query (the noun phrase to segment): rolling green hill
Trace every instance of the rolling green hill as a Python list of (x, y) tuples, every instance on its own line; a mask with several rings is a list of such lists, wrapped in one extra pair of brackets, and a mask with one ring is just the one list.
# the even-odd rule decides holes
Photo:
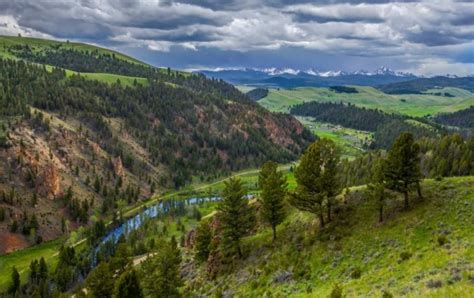
[(392, 95), (386, 94), (372, 87), (366, 87), (354, 86), (358, 91), (358, 93), (336, 93), (327, 88), (306, 88), (284, 89), (271, 89), (268, 96), (258, 101), (263, 106), (270, 110), (275, 111), (288, 113), (292, 105), (313, 101), (324, 102), (337, 102), (341, 101), (354, 104), (358, 106), (374, 109), (379, 109), (391, 113), (400, 113), (412, 116), (421, 116), (432, 115), (443, 112), (454, 112), (468, 107), (474, 103), (474, 94), (466, 90), (454, 88), (449, 88), (430, 90), (426, 93), (442, 92), (446, 92), (453, 95), (453, 97), (440, 96), (431, 94), (418, 94)]
[[(39, 54), (43, 51), (72, 50), (80, 52), (96, 53), (98, 55), (105, 55), (112, 56), (122, 61), (143, 67), (153, 67), (134, 58), (112, 50), (88, 44), (63, 41), (50, 40), (26, 37), (6, 36), (0, 36), (0, 58), (15, 59), (24, 59), (21, 57), (22, 51), (17, 50), (26, 47), (33, 53)], [(135, 80), (141, 84), (148, 84), (147, 79), (143, 77), (117, 74), (102, 72), (84, 72), (76, 71), (63, 67), (66, 71), (67, 75), (78, 74), (83, 76), (89, 79), (112, 84), (119, 80), (124, 86), (132, 86)], [(161, 72), (165, 73), (168, 71), (163, 68), (155, 68)], [(48, 69), (52, 69), (53, 66), (58, 66), (51, 63), (50, 65), (46, 64)], [(188, 75), (187, 73), (179, 71), (182, 75)], [(31, 61), (30, 58), (24, 60)]]
[(7, 58), (16, 58), (15, 54), (9, 52), (9, 48), (14, 46), (29, 45), (34, 51), (38, 51), (46, 48), (57, 47), (59, 46), (66, 49), (72, 49), (80, 51), (96, 51), (101, 54), (106, 54), (110, 55), (114, 54), (117, 58), (128, 62), (146, 65), (146, 64), (134, 58), (112, 50), (88, 44), (44, 39), (26, 37), (8, 36), (0, 36), (0, 56)]

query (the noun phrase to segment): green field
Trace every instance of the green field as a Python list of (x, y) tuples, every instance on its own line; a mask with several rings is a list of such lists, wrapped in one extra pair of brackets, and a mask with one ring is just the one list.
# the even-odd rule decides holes
[(105, 73), (83, 73), (67, 70), (66, 69), (66, 74), (67, 76), (71, 76), (75, 74), (78, 74), (92, 80), (96, 80), (102, 82), (110, 84), (116, 83), (118, 79), (119, 80), (120, 80), (121, 85), (126, 86), (133, 86), (135, 79), (139, 84), (143, 85), (147, 85), (148, 84), (148, 80), (146, 78), (134, 77), (120, 75)]
[(341, 148), (342, 157), (351, 159), (363, 152), (365, 150), (363, 146), (364, 142), (369, 142), (372, 138), (372, 133), (343, 127), (341, 126), (315, 121), (310, 117), (301, 117), (297, 116), (296, 118), (312, 132), (320, 138), (327, 138), (332, 140)]
[(326, 88), (313, 88), (309, 87), (290, 89), (271, 89), (268, 96), (258, 101), (263, 106), (272, 111), (285, 112), (289, 112), (291, 106), (311, 101), (324, 102), (339, 102), (341, 101), (354, 104), (358, 106), (374, 109), (379, 109), (391, 113), (399, 113), (414, 116), (423, 116), (436, 114), (442, 112), (452, 112), (467, 108), (471, 105), (474, 105), (474, 94), (462, 89), (454, 88), (448, 88), (429, 90), (425, 93), (444, 92), (448, 92), (455, 97), (448, 97), (429, 94), (392, 95), (386, 94), (374, 88), (370, 87), (352, 86), (360, 92), (358, 93), (336, 93)]
[[(332, 225), (321, 231), (314, 215), (293, 210), (287, 219), (278, 229), (278, 240), (273, 244), (270, 227), (245, 239), (246, 258), (233, 268), (230, 273), (211, 281), (202, 280), (193, 286), (204, 295), (214, 291), (228, 291), (238, 297), (328, 297), (335, 283), (341, 284), (345, 297), (382, 297), (382, 291), (386, 290), (396, 297), (472, 297), (474, 272), (474, 235), (472, 231), (472, 211), (474, 207), (474, 177), (446, 178), (442, 181), (427, 180), (423, 181), (424, 201), (418, 202), (412, 194), (412, 208), (408, 211), (401, 211), (402, 199), (400, 195), (386, 209), (386, 221), (382, 224), (377, 223), (377, 211), (362, 189), (353, 189), (346, 199), (346, 210), (339, 213)], [(276, 283), (275, 278), (285, 272), (290, 272), (289, 280)], [(443, 234), (448, 242), (440, 246), (438, 238)], [(354, 274), (359, 271), (360, 277)]]
[(27, 272), (31, 261), (35, 259), (40, 259), (42, 256), (47, 261), (49, 266), (54, 266), (56, 261), (55, 255), (58, 251), (62, 240), (58, 239), (28, 248), (6, 255), (0, 256), (0, 292), (8, 287), (11, 280), (11, 269), (15, 266), (19, 272), (23, 281), (25, 281), (27, 277)]

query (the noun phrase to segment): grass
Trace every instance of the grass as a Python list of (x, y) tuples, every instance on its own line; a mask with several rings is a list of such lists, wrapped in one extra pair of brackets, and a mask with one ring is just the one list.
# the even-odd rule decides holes
[(390, 95), (371, 87), (353, 86), (360, 92), (355, 94), (337, 93), (331, 91), (327, 88), (318, 88), (306, 87), (291, 89), (270, 89), (269, 95), (265, 98), (257, 101), (263, 106), (272, 111), (283, 112), (288, 113), (291, 106), (312, 101), (323, 102), (337, 102), (341, 101), (351, 103), (363, 107), (374, 109), (379, 109), (391, 113), (399, 113), (414, 116), (421, 116), (432, 115), (443, 112), (454, 112), (468, 107), (474, 104), (474, 94), (462, 89), (454, 88), (447, 88), (430, 90), (426, 93), (441, 92), (447, 92), (455, 96), (449, 97), (428, 94)]
[(20, 274), (22, 281), (26, 281), (28, 269), (31, 261), (35, 259), (39, 260), (42, 256), (47, 261), (49, 266), (55, 266), (56, 262), (55, 254), (57, 253), (62, 242), (61, 238), (56, 240), (47, 242), (9, 254), (0, 257), (0, 292), (5, 289), (10, 285), (12, 268), (16, 267)]
[(81, 51), (97, 51), (101, 54), (114, 54), (118, 58), (129, 62), (134, 63), (145, 65), (146, 64), (136, 59), (118, 52), (108, 49), (88, 44), (55, 40), (42, 39), (36, 38), (25, 37), (9, 36), (0, 36), (0, 55), (7, 58), (15, 58), (6, 51), (6, 48), (17, 45), (23, 45), (27, 44), (36, 49), (33, 50), (37, 50), (43, 48), (60, 45), (66, 49), (73, 49)]
[(132, 77), (120, 75), (105, 73), (81, 73), (68, 70), (66, 72), (67, 76), (71, 76), (74, 74), (80, 74), (80, 75), (92, 80), (98, 80), (98, 81), (110, 84), (116, 83), (119, 79), (122, 86), (128, 86), (132, 87), (134, 85), (135, 79), (138, 84), (144, 85), (148, 85), (148, 80), (145, 78), (136, 77)]
[(352, 159), (356, 156), (364, 152), (363, 144), (371, 140), (372, 138), (372, 133), (343, 127), (341, 126), (315, 121), (310, 117), (295, 117), (312, 132), (320, 138), (327, 138), (333, 140), (342, 152), (342, 158)]
[[(134, 58), (112, 50), (88, 44), (53, 40), (24, 37), (10, 36), (0, 36), (0, 58), (18, 59), (16, 57), (7, 51), (8, 47), (16, 45), (23, 45), (27, 44), (37, 51), (40, 49), (59, 45), (63, 48), (68, 49), (73, 49), (81, 51), (97, 51), (101, 54), (108, 54), (110, 55), (115, 54), (116, 58), (129, 62), (149, 66), (149, 65)], [(143, 85), (147, 85), (148, 81), (146, 78), (134, 77), (105, 73), (81, 73), (69, 70), (66, 70), (67, 75), (70, 76), (74, 74), (80, 74), (90, 79), (108, 83), (115, 83), (119, 78), (123, 86), (133, 86), (134, 80)], [(179, 71), (177, 72), (187, 77), (190, 73)], [(167, 68), (158, 68), (162, 72), (167, 72)], [(46, 65), (50, 70), (53, 66)]]
[[(283, 224), (278, 227), (278, 241), (272, 244), (270, 228), (265, 228), (258, 233), (245, 239), (246, 259), (236, 264), (231, 272), (213, 281), (197, 281), (193, 286), (204, 294), (219, 288), (236, 296), (281, 297), (327, 297), (336, 283), (341, 284), (345, 297), (381, 297), (383, 289), (398, 297), (472, 297), (474, 272), (472, 265), (474, 261), (474, 235), (472, 231), (472, 211), (474, 207), (474, 177), (466, 177), (446, 178), (442, 181), (425, 180), (423, 184), (425, 200), (418, 203), (412, 194), (412, 208), (408, 211), (401, 211), (402, 199), (399, 195), (396, 200), (386, 208), (386, 221), (382, 224), (377, 223), (377, 211), (362, 190), (352, 190), (344, 207), (330, 226), (321, 231), (314, 215), (293, 210)], [(276, 282), (275, 277), (286, 271), (292, 275), (288, 281)], [(446, 235), (448, 243), (441, 246), (437, 240), (440, 235)], [(360, 277), (356, 279), (356, 271), (360, 271)]]

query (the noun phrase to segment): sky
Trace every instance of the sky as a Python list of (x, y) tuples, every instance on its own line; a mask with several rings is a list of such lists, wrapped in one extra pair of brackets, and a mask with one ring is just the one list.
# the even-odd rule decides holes
[(111, 48), (129, 54), (154, 65), (184, 69), (204, 69), (241, 67), (260, 68), (278, 67), (283, 68), (356, 71), (361, 69), (372, 70), (384, 65), (398, 71), (406, 71), (421, 75), (434, 75), (453, 74), (461, 76), (474, 74), (474, 0), (389, 1), (329, 0), (314, 1), (298, 0), (132, 0), (0, 0), (0, 34), (29, 36), (86, 42)]

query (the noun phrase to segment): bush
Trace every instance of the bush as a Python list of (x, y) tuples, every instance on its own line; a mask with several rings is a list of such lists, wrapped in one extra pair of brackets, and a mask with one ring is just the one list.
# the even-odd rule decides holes
[(356, 269), (355, 267), (351, 273), (351, 278), (356, 279), (360, 278), (361, 277), (361, 273), (362, 273), (360, 268), (356, 267)]
[(448, 241), (447, 237), (445, 236), (447, 235), (440, 235), (437, 237), (437, 241), (439, 245), (440, 246), (441, 246), (445, 245)]
[(383, 290), (382, 293), (382, 298), (393, 298), (393, 295), (387, 290)]
[(438, 288), (442, 287), (442, 281), (438, 280), (429, 280), (427, 283), (427, 287), (430, 288)]
[(332, 298), (341, 298), (343, 297), (343, 293), (342, 288), (337, 282), (336, 284), (334, 284), (333, 288), (329, 296), (327, 297)]
[(400, 256), (400, 261), (405, 261), (411, 258), (412, 254), (413, 253), (405, 251), (401, 253)]

